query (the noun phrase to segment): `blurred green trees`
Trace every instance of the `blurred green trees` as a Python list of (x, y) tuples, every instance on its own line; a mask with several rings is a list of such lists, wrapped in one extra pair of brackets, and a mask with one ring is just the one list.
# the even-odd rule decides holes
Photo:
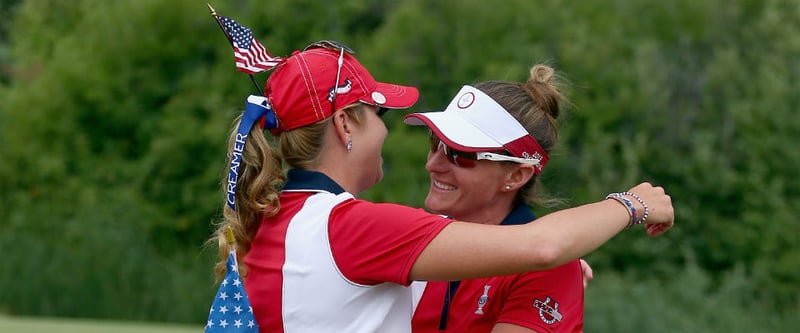
[[(800, 189), (800, 150), (792, 148), (800, 137), (800, 95), (795, 92), (800, 76), (800, 4), (796, 1), (586, 1), (578, 2), (513, 0), (504, 2), (411, 0), (400, 2), (356, 0), (332, 3), (304, 0), (212, 2), (218, 12), (246, 24), (274, 55), (284, 55), (322, 38), (347, 43), (376, 78), (419, 86), (422, 98), (412, 111), (441, 109), (461, 85), (488, 79), (524, 80), (532, 63), (551, 63), (570, 83), (571, 110), (562, 117), (561, 143), (544, 177), (549, 190), (579, 205), (646, 180), (665, 186), (675, 202), (678, 225), (663, 238), (649, 239), (638, 229), (624, 233), (588, 257), (597, 275), (586, 296), (586, 328), (593, 331), (725, 331), (767, 328), (782, 332), (798, 326), (800, 296)], [(133, 319), (203, 323), (214, 289), (211, 268), (216, 252), (203, 246), (223, 203), (218, 183), (223, 171), (227, 133), (247, 94), (256, 92), (246, 76), (234, 70), (232, 51), (202, 2), (192, 1), (3, 0), (0, 9), (6, 19), (0, 25), (0, 208), (0, 249), (4, 254), (0, 282), (0, 311), (19, 314)], [(364, 197), (420, 206), (427, 190), (425, 131), (403, 125), (400, 111), (386, 115), (390, 134), (384, 151), (386, 178)], [(698, 327), (677, 319), (706, 317)], [(653, 313), (676, 320), (652, 321)], [(255, 76), (262, 84), (268, 74)]]

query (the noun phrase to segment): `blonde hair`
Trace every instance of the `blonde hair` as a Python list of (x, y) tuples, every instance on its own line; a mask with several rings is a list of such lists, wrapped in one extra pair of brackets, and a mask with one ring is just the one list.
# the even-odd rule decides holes
[[(226, 236), (226, 231), (229, 226), (233, 232), (239, 265), (239, 271), (242, 276), (246, 276), (247, 270), (241, 259), (250, 250), (252, 241), (264, 218), (276, 215), (280, 209), (279, 195), (286, 178), (283, 169), (283, 161), (289, 168), (309, 169), (315, 165), (324, 146), (323, 141), (324, 135), (332, 122), (330, 117), (321, 121), (279, 134), (274, 140), (278, 142), (279, 150), (274, 149), (260, 127), (254, 125), (247, 138), (241, 157), (235, 197), (236, 211), (224, 204), (222, 220), (216, 223), (216, 230), (208, 242), (217, 243), (219, 250), (219, 260), (215, 266), (215, 272), (218, 279), (225, 275), (227, 258), (230, 250)], [(363, 104), (355, 103), (342, 108), (344, 112), (358, 124), (363, 124)], [(228, 141), (228, 154), (226, 166), (230, 165), (233, 146), (236, 142), (237, 129), (241, 120), (240, 115), (234, 122)], [(228, 168), (224, 172), (222, 184), (223, 192), (227, 189)]]
[[(546, 65), (536, 64), (530, 70), (530, 77), (526, 82), (486, 81), (473, 85), (491, 97), (507, 110), (537, 141), (549, 156), (558, 139), (558, 126), (557, 119), (561, 113), (562, 105), (567, 101), (562, 93), (563, 85), (560, 78), (556, 76), (554, 69)], [(519, 191), (517, 199), (530, 204), (535, 204), (543, 206), (553, 206), (559, 204), (564, 200), (547, 197), (539, 192), (539, 177), (534, 175)]]

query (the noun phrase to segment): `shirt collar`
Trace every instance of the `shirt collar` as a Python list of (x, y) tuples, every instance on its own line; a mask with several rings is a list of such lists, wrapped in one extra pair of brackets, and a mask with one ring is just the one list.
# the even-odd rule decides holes
[(299, 191), (325, 191), (336, 195), (346, 192), (343, 188), (329, 177), (323, 173), (319, 172), (299, 169), (290, 169), (287, 173), (287, 180), (282, 190)]
[(516, 225), (528, 223), (536, 218), (535, 214), (531, 210), (525, 203), (521, 203), (516, 205), (514, 209), (505, 217), (501, 223), (501, 225)]

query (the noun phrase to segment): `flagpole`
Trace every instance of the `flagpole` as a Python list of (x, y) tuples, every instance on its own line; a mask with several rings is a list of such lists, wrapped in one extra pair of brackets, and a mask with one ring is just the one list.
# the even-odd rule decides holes
[(229, 250), (233, 252), (234, 256), (233, 255), (234, 262), (238, 269), (238, 259), (236, 254), (235, 253), (236, 249), (235, 248), (235, 238), (231, 227), (229, 225), (226, 230), (226, 236), (227, 242), (229, 246)]
[[(233, 43), (231, 38), (225, 31), (217, 16), (217, 14), (215, 10), (211, 5), (207, 3), (207, 6), (211, 14), (214, 18), (218, 25), (225, 35), (231, 45), (231, 47), (233, 47)], [(248, 74), (257, 91), (259, 95), (263, 93), (253, 74)]]

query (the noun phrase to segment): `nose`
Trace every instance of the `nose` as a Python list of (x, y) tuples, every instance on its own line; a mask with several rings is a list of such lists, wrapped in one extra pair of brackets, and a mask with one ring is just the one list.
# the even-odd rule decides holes
[(447, 168), (452, 164), (448, 162), (444, 152), (443, 142), (442, 144), (440, 141), (439, 146), (437, 151), (429, 151), (427, 156), (427, 160), (425, 166), (426, 170), (430, 172), (442, 172), (447, 171)]

